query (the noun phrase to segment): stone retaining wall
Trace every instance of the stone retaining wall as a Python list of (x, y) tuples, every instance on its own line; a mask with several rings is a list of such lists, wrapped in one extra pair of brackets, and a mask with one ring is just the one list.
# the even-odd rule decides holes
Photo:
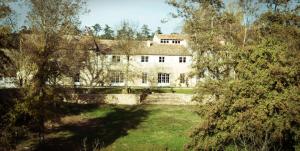
[(117, 104), (131, 105), (144, 104), (161, 104), (182, 105), (194, 105), (198, 103), (192, 101), (193, 95), (189, 94), (185, 94), (167, 93), (155, 93), (153, 94), (148, 94), (146, 97), (139, 94), (74, 94), (71, 96), (73, 97), (68, 99), (68, 101), (72, 100), (71, 102), (81, 103), (83, 104), (96, 103)]

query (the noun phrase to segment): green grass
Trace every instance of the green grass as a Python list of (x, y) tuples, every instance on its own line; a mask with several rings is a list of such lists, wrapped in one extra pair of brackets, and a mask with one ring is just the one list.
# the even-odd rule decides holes
[[(82, 146), (84, 138), (87, 139), (86, 144), (89, 149), (93, 148), (95, 142), (98, 142), (103, 150), (115, 150), (119, 151), (132, 150), (183, 150), (185, 144), (190, 141), (189, 134), (201, 119), (195, 112), (197, 108), (196, 106), (179, 106), (157, 105), (124, 106), (117, 106), (105, 105), (100, 107), (85, 111), (80, 114), (69, 117), (78, 122), (63, 125), (59, 128), (52, 130), (50, 130), (46, 137), (48, 139), (46, 146), (34, 146), (39, 149), (44, 150), (79, 150)], [(80, 121), (77, 119), (83, 119)]]
[(120, 138), (114, 142), (114, 143), (107, 147), (107, 150), (163, 150), (167, 149), (174, 150), (182, 150), (184, 146), (189, 140), (188, 136), (193, 127), (199, 122), (199, 117), (192, 111), (196, 108), (189, 106), (143, 106), (149, 113), (148, 117), (136, 128), (138, 129), (132, 129), (128, 131), (128, 136)]

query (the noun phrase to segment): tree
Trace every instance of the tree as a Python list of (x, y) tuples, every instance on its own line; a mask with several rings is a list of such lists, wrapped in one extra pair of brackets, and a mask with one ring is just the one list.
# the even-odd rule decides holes
[(94, 35), (97, 36), (98, 36), (99, 33), (102, 29), (100, 25), (101, 24), (96, 23), (98, 24), (96, 24), (93, 26), (92, 26), (94, 33), (95, 31)]
[(134, 71), (134, 68), (132, 68), (131, 60), (132, 60), (131, 56), (132, 56), (134, 52), (139, 46), (139, 42), (135, 40), (136, 36), (135, 38), (136, 33), (134, 29), (132, 27), (128, 22), (122, 22), (119, 30), (117, 30), (117, 34), (116, 39), (117, 37), (117, 43), (114, 47), (114, 49), (119, 50), (124, 54), (125, 54), (126, 60), (125, 69), (124, 67), (125, 79), (124, 77), (125, 85), (125, 93), (128, 93), (128, 84), (130, 80), (135, 79), (133, 78), (137, 76), (136, 75)]
[[(296, 145), (299, 145), (300, 135), (299, 117), (300, 107), (298, 101), (300, 97), (299, 81), (300, 55), (296, 53), (299, 48), (299, 27), (296, 23), (300, 15), (290, 8), (297, 8), (297, 6), (289, 6), (289, 3), (277, 4), (273, 7), (272, 11), (267, 11), (258, 10), (262, 14), (247, 26), (242, 26), (242, 18), (245, 14), (245, 10), (235, 12), (237, 13), (230, 12), (225, 9), (221, 11), (216, 7), (210, 3), (203, 4), (204, 1), (191, 1), (188, 3), (170, 1), (172, 5), (178, 7), (180, 13), (176, 15), (185, 17), (185, 24), (184, 29), (190, 38), (189, 44), (196, 54), (195, 71), (196, 75), (208, 75), (209, 80), (204, 80), (198, 83), (195, 100), (203, 101), (203, 92), (217, 96), (217, 100), (205, 104), (200, 107), (200, 113), (204, 118), (192, 135), (193, 140), (185, 146), (187, 150), (294, 150)], [(247, 28), (247, 36), (245, 33), (245, 28)], [(221, 45), (216, 44), (221, 41)]]
[(117, 31), (117, 33), (116, 38), (120, 40), (120, 39), (124, 38), (125, 39), (130, 39), (132, 40), (136, 38), (136, 36), (135, 38), (136, 32), (129, 23), (130, 22), (123, 21), (120, 26), (120, 27)]
[(157, 27), (157, 31), (156, 29), (155, 33), (160, 34), (162, 34), (161, 28), (159, 27)]
[[(195, 70), (194, 74), (198, 77), (202, 78), (203, 82), (199, 82), (197, 86), (198, 92), (197, 96), (199, 100), (204, 100), (206, 98), (211, 98), (211, 100), (219, 100), (223, 91), (222, 84), (230, 79), (233, 71), (233, 64), (231, 56), (233, 46), (240, 40), (237, 34), (241, 29), (239, 25), (240, 20), (234, 17), (235, 15), (239, 16), (239, 14), (234, 14), (227, 12), (221, 13), (219, 8), (215, 8), (215, 5), (210, 5), (203, 2), (205, 4), (199, 3), (201, 4), (199, 8), (194, 10), (191, 16), (188, 17), (184, 26), (184, 31), (190, 35), (190, 46), (194, 52), (196, 61), (194, 65)], [(225, 42), (229, 44), (225, 46)]]
[(0, 76), (13, 76), (15, 72), (12, 67), (12, 63), (8, 56), (3, 52), (6, 51), (11, 51), (15, 50), (18, 46), (17, 42), (18, 38), (18, 35), (14, 33), (13, 32), (15, 26), (15, 22), (13, 20), (14, 11), (9, 7), (9, 3), (14, 1), (12, 0), (3, 0), (5, 1), (1, 1), (0, 6), (0, 67), (1, 71), (0, 72)]
[[(0, 3), (0, 77), (14, 77), (16, 73), (13, 62), (6, 52), (15, 52), (18, 47), (18, 35), (14, 32), (15, 22), (13, 21), (13, 17), (14, 13), (10, 6), (10, 2), (13, 2), (13, 0), (2, 0)], [(11, 91), (6, 91), (5, 89), (1, 89), (0, 96), (0, 115), (1, 113), (0, 119), (1, 123), (0, 124), (0, 150), (10, 150), (14, 147), (15, 141), (14, 141), (18, 133), (24, 132), (24, 129), (20, 128), (15, 125), (15, 120), (11, 117), (18, 117), (18, 115), (12, 113), (12, 111), (17, 102), (11, 98), (18, 94)]]
[(140, 40), (149, 40), (151, 36), (150, 34), (150, 30), (147, 25), (144, 24), (141, 28), (141, 32), (139, 33), (138, 31), (137, 35), (137, 39)]
[(39, 133), (39, 138), (40, 142), (44, 142), (44, 125), (45, 121), (49, 115), (47, 109), (56, 102), (60, 100), (58, 93), (54, 92), (59, 83), (50, 83), (51, 79), (56, 79), (66, 65), (63, 65), (62, 50), (67, 50), (76, 47), (76, 43), (61, 43), (67, 40), (68, 36), (75, 35), (77, 27), (79, 24), (78, 15), (85, 3), (79, 0), (50, 0), (46, 1), (34, 0), (27, 0), (30, 11), (28, 15), (28, 20), (33, 33), (30, 35), (24, 35), (25, 37), (22, 44), (22, 48), (31, 59), (31, 63), (35, 65), (35, 71), (32, 75), (31, 84), (24, 87), (23, 99), (19, 101), (19, 105), (23, 107), (17, 107), (33, 118), (37, 126)]
[(109, 39), (114, 39), (114, 32), (111, 28), (111, 27), (106, 24), (105, 25), (104, 30), (103, 28), (104, 34), (100, 36), (102, 37), (100, 38)]

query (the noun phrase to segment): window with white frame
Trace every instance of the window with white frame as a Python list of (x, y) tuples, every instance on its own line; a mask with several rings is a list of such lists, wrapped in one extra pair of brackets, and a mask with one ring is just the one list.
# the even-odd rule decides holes
[(186, 57), (179, 57), (179, 63), (185, 63), (186, 61)]
[(147, 73), (143, 73), (142, 76), (142, 83), (147, 83)]
[(112, 62), (117, 63), (115, 62), (120, 62), (120, 56), (112, 56)]
[(159, 57), (159, 62), (165, 62), (165, 57)]
[(123, 83), (124, 79), (124, 73), (120, 71), (111, 71), (110, 74), (111, 79), (111, 83)]
[(166, 73), (158, 73), (158, 83), (169, 83), (169, 80), (170, 74)]
[(185, 83), (185, 75), (186, 74), (182, 73), (180, 75), (180, 83)]
[(141, 56), (141, 62), (148, 62), (149, 57), (147, 56)]

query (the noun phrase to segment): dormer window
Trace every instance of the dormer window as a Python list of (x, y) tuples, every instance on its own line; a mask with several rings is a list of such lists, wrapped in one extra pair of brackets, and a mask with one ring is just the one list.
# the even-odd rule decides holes
[(172, 40), (172, 43), (175, 44), (180, 44), (180, 40)]
[(167, 39), (161, 39), (161, 43), (169, 43), (169, 40)]

